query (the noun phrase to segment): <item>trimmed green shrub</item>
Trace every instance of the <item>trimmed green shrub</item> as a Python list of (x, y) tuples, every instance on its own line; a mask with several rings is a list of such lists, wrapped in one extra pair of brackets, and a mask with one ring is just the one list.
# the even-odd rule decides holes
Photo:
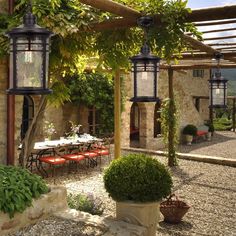
[(222, 131), (227, 130), (231, 130), (232, 128), (232, 120), (230, 120), (224, 117), (220, 118), (214, 119), (213, 123), (214, 123), (215, 130)]
[(171, 193), (172, 181), (170, 174), (164, 165), (160, 163), (155, 159), (147, 155), (143, 154), (130, 154), (118, 159), (113, 161), (110, 166), (106, 170), (104, 176), (104, 180), (105, 188), (111, 198), (116, 201), (126, 201), (145, 202), (158, 201), (167, 196)]
[(68, 205), (70, 208), (82, 211), (87, 212), (93, 215), (102, 215), (104, 210), (104, 206), (100, 198), (95, 198), (93, 194), (88, 194), (82, 193), (74, 195), (70, 193), (69, 195), (68, 193), (67, 199)]
[(196, 136), (197, 134), (197, 127), (195, 125), (189, 124), (188, 125), (184, 127), (183, 132), (184, 135), (189, 135)]
[(22, 212), (27, 208), (25, 207), (31, 206), (33, 198), (38, 198), (41, 194), (49, 192), (49, 190), (47, 186), (40, 176), (30, 173), (28, 170), (17, 167), (0, 165), (0, 211), (2, 211), (9, 214), (10, 218), (12, 218), (15, 212)]

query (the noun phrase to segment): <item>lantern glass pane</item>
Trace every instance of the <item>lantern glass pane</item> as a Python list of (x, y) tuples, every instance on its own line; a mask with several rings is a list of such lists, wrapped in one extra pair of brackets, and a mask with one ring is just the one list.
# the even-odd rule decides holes
[(26, 52), (18, 52), (16, 58), (16, 62), (17, 69), (16, 67), (17, 79), (17, 87), (42, 87), (42, 74), (43, 70), (42, 65), (42, 59), (43, 57), (42, 52), (28, 51), (24, 51)]
[(138, 72), (137, 75), (137, 96), (140, 97), (144, 96), (153, 97), (154, 95), (154, 77), (153, 72)]
[(28, 40), (28, 38), (24, 38), (20, 37), (22, 38), (18, 38), (17, 43), (16, 67), (17, 79), (17, 87), (42, 87), (43, 65), (43, 53), (42, 40), (38, 37)]
[(137, 73), (137, 96), (140, 97), (153, 97), (155, 96), (154, 87), (154, 82), (156, 78), (154, 67), (154, 64), (152, 63), (147, 64), (143, 63), (144, 64), (139, 63), (141, 64), (138, 64)]
[(227, 85), (223, 83), (217, 83), (219, 84), (215, 83), (217, 84), (212, 84), (212, 105), (215, 106), (222, 106), (226, 105), (226, 98), (225, 100), (226, 96), (227, 92), (226, 93), (226, 88), (223, 87)]

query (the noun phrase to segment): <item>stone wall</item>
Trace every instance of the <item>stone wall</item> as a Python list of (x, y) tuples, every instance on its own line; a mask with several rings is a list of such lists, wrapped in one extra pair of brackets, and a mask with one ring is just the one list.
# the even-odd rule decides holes
[[(176, 101), (179, 108), (180, 120), (180, 132), (183, 127), (188, 124), (194, 124), (197, 126), (203, 124), (205, 119), (206, 121), (209, 117), (208, 100), (200, 100), (200, 111), (197, 111), (194, 102), (194, 96), (208, 96), (209, 91), (208, 88), (208, 81), (210, 74), (209, 70), (204, 70), (204, 78), (198, 77), (193, 77), (191, 69), (186, 71), (174, 72), (174, 77), (173, 81), (174, 91)], [(140, 114), (139, 146), (139, 147), (151, 149), (163, 149), (164, 145), (161, 136), (154, 137), (154, 115), (155, 103), (138, 103)], [(130, 147), (130, 110), (133, 103), (128, 100), (131, 96), (131, 78), (129, 74), (124, 75), (125, 79), (125, 86), (127, 90), (127, 98), (121, 118), (122, 124), (121, 143), (122, 147)], [(167, 70), (162, 70), (159, 75), (158, 90), (158, 95), (160, 99), (164, 99), (168, 97), (168, 74)]]

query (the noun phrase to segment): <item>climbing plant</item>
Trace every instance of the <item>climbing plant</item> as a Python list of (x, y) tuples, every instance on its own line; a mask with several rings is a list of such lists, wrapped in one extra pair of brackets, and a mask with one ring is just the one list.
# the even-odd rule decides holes
[(161, 117), (160, 119), (161, 123), (161, 127), (163, 138), (164, 143), (169, 146), (168, 147), (168, 164), (169, 166), (173, 166), (177, 165), (176, 150), (179, 140), (179, 132), (178, 134), (179, 128), (179, 116), (178, 111), (174, 97), (173, 99), (167, 98), (169, 99), (164, 99), (162, 103), (161, 113)]
[(112, 76), (103, 74), (95, 73), (84, 73), (82, 74), (76, 74), (69, 78), (68, 79), (68, 87), (71, 92), (71, 101), (76, 104), (80, 105), (82, 104), (88, 107), (95, 107), (99, 114), (99, 126), (98, 135), (106, 134), (108, 133), (112, 133), (114, 128), (113, 126), (114, 122), (114, 82)]
[[(90, 25), (95, 22), (114, 19), (118, 16), (109, 13), (105, 13), (81, 3), (77, 0), (32, 0), (33, 6), (32, 11), (37, 16), (38, 24), (49, 29), (56, 34), (52, 37), (50, 60), (50, 85), (55, 90), (54, 94), (49, 96), (50, 101), (56, 102), (57, 105), (69, 100), (71, 91), (67, 87), (65, 83), (67, 75), (70, 75), (82, 73), (87, 66), (93, 66), (96, 70), (102, 68), (109, 68), (113, 71), (119, 68), (128, 69), (130, 65), (129, 62), (129, 57), (138, 53), (143, 42), (143, 31), (137, 27), (129, 28), (115, 29), (100, 31), (91, 30)], [(183, 37), (184, 32), (190, 32), (194, 36), (201, 38), (193, 24), (185, 22), (187, 14), (191, 11), (186, 6), (187, 1), (175, 0), (160, 0), (156, 1), (150, 0), (141, 0), (137, 1), (129, 0), (115, 0), (139, 11), (143, 14), (157, 14), (161, 20), (160, 24), (154, 25), (149, 32), (149, 41), (153, 52), (163, 58), (169, 61), (174, 54), (179, 55), (188, 45), (184, 42)], [(18, 26), (27, 10), (28, 0), (15, 0), (15, 7), (13, 15), (4, 14), (0, 14), (0, 57), (6, 56), (9, 51), (9, 41), (5, 35), (6, 31), (14, 27)], [(29, 137), (29, 143), (34, 140)], [(42, 108), (46, 106), (44, 102)], [(30, 129), (32, 133), (35, 129)], [(32, 121), (32, 127), (35, 125)], [(23, 156), (27, 156), (26, 152)], [(25, 136), (32, 137), (31, 135)]]

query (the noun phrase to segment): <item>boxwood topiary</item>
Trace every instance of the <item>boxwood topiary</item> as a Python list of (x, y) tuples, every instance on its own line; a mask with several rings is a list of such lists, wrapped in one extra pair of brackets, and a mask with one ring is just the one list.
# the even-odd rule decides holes
[(197, 127), (195, 125), (189, 124), (185, 126), (183, 130), (183, 134), (185, 135), (189, 135), (196, 136), (197, 134)]
[(12, 218), (15, 212), (23, 212), (27, 207), (31, 205), (33, 198), (38, 198), (41, 194), (46, 193), (50, 190), (49, 189), (46, 184), (41, 177), (31, 173), (28, 170), (17, 167), (0, 165), (0, 211), (2, 211), (9, 214), (10, 218)]
[(156, 159), (144, 154), (130, 154), (118, 159), (113, 161), (110, 166), (106, 170), (104, 176), (104, 180), (105, 188), (111, 198), (116, 201), (126, 201), (145, 202), (149, 202), (158, 201), (170, 194), (172, 185), (172, 180), (170, 174), (163, 164), (159, 163)]

